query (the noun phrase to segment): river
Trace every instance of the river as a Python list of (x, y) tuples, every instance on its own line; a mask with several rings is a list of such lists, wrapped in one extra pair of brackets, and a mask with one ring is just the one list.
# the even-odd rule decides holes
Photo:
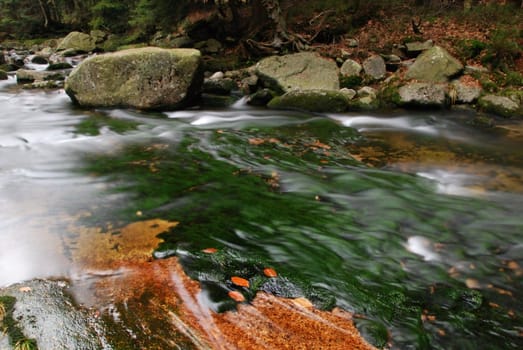
[[(396, 112), (385, 115), (360, 113), (321, 115), (250, 108), (241, 101), (225, 110), (192, 109), (178, 112), (148, 113), (120, 109), (87, 111), (75, 108), (63, 91), (28, 91), (17, 89), (15, 80), (0, 81), (0, 287), (34, 278), (69, 278), (79, 302), (94, 306), (92, 284), (85, 279), (96, 278), (77, 255), (83, 241), (73, 227), (98, 227), (93, 236), (137, 221), (159, 219), (178, 223), (161, 234), (162, 241), (154, 252), (154, 258), (178, 257), (188, 275), (200, 282), (205, 305), (215, 313), (237, 307), (226, 294), (231, 288), (228, 278), (236, 274), (246, 278), (259, 290), (285, 297), (307, 297), (316, 307), (328, 310), (335, 306), (357, 314), (356, 325), (367, 340), (376, 345), (405, 349), (518, 349), (523, 347), (523, 214), (523, 122), (507, 121), (493, 129), (471, 125), (474, 115), (467, 111)], [(278, 270), (279, 280), (264, 281), (255, 277), (264, 265)], [(206, 254), (212, 247), (218, 254)], [(255, 296), (245, 292), (248, 301)]]

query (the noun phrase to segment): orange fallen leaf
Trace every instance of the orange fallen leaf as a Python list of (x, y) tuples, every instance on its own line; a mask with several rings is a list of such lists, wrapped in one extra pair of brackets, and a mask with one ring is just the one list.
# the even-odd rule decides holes
[(229, 297), (235, 301), (240, 303), (245, 301), (245, 297), (240, 292), (236, 291), (229, 291), (228, 294)]
[(274, 269), (270, 268), (265, 268), (263, 271), (263, 272), (265, 276), (270, 278), (275, 277), (277, 277), (277, 273)]
[(201, 251), (208, 254), (213, 254), (217, 252), (219, 250), (215, 248), (210, 247), (212, 248), (206, 248)]
[(249, 288), (250, 285), (248, 280), (245, 279), (240, 277), (234, 276), (230, 278), (232, 279), (231, 280), (234, 285), (242, 287)]
[(477, 289), (481, 288), (479, 281), (475, 279), (469, 278), (465, 281), (466, 286), (471, 289)]
[(249, 142), (249, 144), (254, 145), (260, 145), (266, 142), (265, 141), (264, 139), (256, 138), (252, 138), (248, 140)]
[(293, 299), (293, 303), (298, 306), (305, 308), (313, 308), (313, 305), (311, 301), (304, 297), (301, 297)]

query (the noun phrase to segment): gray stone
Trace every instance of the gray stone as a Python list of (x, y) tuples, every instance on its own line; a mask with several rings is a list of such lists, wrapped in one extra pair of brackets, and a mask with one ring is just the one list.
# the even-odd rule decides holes
[(251, 75), (247, 77), (242, 79), (240, 83), (240, 87), (242, 91), (246, 94), (250, 94), (255, 92), (256, 91), (258, 86), (259, 80), (258, 76), (254, 75)]
[(224, 78), (222, 79), (205, 79), (203, 85), (203, 92), (213, 94), (222, 95), (226, 95), (230, 94), (232, 90), (238, 89), (236, 82), (229, 78)]
[(91, 38), (95, 45), (103, 42), (107, 38), (108, 34), (105, 32), (101, 30), (91, 30), (90, 35)]
[(453, 57), (444, 49), (438, 46), (435, 46), (430, 49), (422, 53), (416, 60), (412, 66), (410, 66), (406, 74), (406, 78), (433, 82), (447, 82), (452, 77), (463, 71), (463, 66), (457, 59)]
[(376, 90), (373, 88), (368, 86), (364, 86), (357, 91), (357, 96), (361, 98), (362, 97), (367, 97), (376, 98)]
[(458, 103), (469, 104), (475, 102), (480, 96), (482, 92), (482, 88), (478, 86), (472, 86), (464, 84), (459, 81), (453, 81), (449, 88), (449, 96), (454, 103)]
[(365, 60), (363, 63), (363, 67), (365, 74), (376, 80), (379, 80), (384, 78), (386, 74), (386, 67), (384, 59), (378, 55), (373, 55)]
[(418, 83), (411, 83), (400, 87), (398, 92), (400, 99), (399, 103), (403, 105), (423, 106), (430, 107), (444, 107), (446, 100), (446, 96), (445, 92), (446, 88), (446, 84)]
[[(16, 299), (13, 316), (25, 337), (36, 340), (39, 349), (45, 350), (60, 349), (105, 350), (110, 349), (106, 335), (105, 328), (99, 319), (94, 318), (89, 312), (76, 306), (74, 302), (69, 295), (66, 282), (57, 281), (34, 280), (13, 285), (0, 289), (0, 296), (8, 295)], [(7, 348), (1, 347), (1, 349), (11, 349)]]
[(73, 50), (77, 52), (91, 52), (96, 48), (96, 44), (94, 39), (89, 35), (84, 33), (78, 32), (71, 32), (62, 40), (57, 48), (58, 51)]
[(482, 110), (508, 118), (512, 117), (521, 116), (520, 105), (508, 97), (489, 94), (482, 97), (478, 100), (478, 104)]
[(261, 89), (255, 92), (251, 95), (249, 96), (247, 100), (247, 104), (255, 106), (266, 106), (275, 96), (274, 91), (273, 93), (270, 89), (264, 88), (266, 89)]
[(415, 56), (419, 54), (424, 51), (431, 49), (434, 45), (433, 41), (432, 40), (428, 40), (424, 42), (421, 42), (417, 41), (406, 43), (405, 45), (408, 56), (411, 57)]
[(345, 41), (348, 47), (354, 48), (359, 46), (359, 43), (357, 39), (349, 38), (351, 39), (346, 39), (346, 41)]
[(280, 93), (282, 93), (297, 89), (308, 90), (314, 89), (327, 90), (339, 90), (339, 70), (334, 61), (323, 58), (316, 54), (311, 52), (300, 53), (282, 56), (273, 56), (262, 59), (256, 66), (256, 73), (266, 87), (270, 88)]
[(327, 90), (317, 90), (292, 90), (281, 96), (276, 97), (269, 102), (268, 107), (278, 109), (292, 109), (309, 111), (314, 112), (326, 112), (339, 113), (347, 110), (349, 103), (349, 101), (345, 95), (339, 91)]
[(193, 101), (200, 93), (203, 77), (201, 66), (201, 55), (199, 51), (194, 49), (166, 49), (151, 47), (125, 50), (108, 54), (93, 56), (80, 63), (71, 73), (66, 82), (65, 91), (75, 103), (83, 106), (96, 107), (114, 107), (118, 106), (136, 108), (145, 110), (152, 109), (157, 110), (183, 108)]
[(340, 88), (340, 92), (344, 94), (348, 99), (348, 100), (352, 100), (357, 94), (357, 92), (353, 89), (346, 88), (342, 88), (341, 90)]
[(340, 72), (342, 76), (355, 76), (360, 75), (360, 74), (362, 70), (362, 66), (357, 62), (351, 59), (347, 59), (343, 64), (340, 69)]
[(466, 65), (464, 69), (464, 74), (468, 74), (470, 75), (475, 74), (488, 73), (489, 71), (488, 69), (482, 66), (476, 66)]
[(16, 71), (17, 83), (21, 84), (37, 82), (56, 80), (64, 80), (71, 71), (71, 69), (66, 69), (50, 71), (44, 70), (40, 71), (34, 70), (20, 69)]

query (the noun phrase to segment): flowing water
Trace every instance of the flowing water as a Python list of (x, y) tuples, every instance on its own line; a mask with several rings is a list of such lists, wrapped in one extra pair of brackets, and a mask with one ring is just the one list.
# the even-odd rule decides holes
[[(155, 250), (155, 259), (177, 255), (188, 274), (201, 283), (206, 306), (218, 313), (236, 306), (227, 296), (230, 276), (237, 275), (250, 279), (253, 291), (261, 290), (285, 297), (307, 297), (317, 308), (330, 309), (335, 306), (356, 313), (356, 324), (366, 339), (376, 345), (396, 348), (475, 349), (515, 349), (523, 347), (523, 214), (523, 126), (516, 121), (499, 128), (482, 129), (468, 123), (475, 117), (465, 112), (414, 112), (383, 115), (318, 115), (247, 108), (241, 101), (227, 110), (192, 110), (151, 114), (119, 109), (88, 111), (75, 109), (63, 91), (41, 92), (17, 90), (14, 80), (0, 82), (0, 286), (37, 277), (66, 277), (80, 290), (85, 283), (85, 266), (72, 258), (77, 248), (71, 242), (71, 225), (119, 227), (134, 221), (156, 218), (180, 222), (159, 236), (164, 240)], [(281, 278), (263, 282), (255, 276), (263, 266), (273, 266)], [(217, 248), (218, 254), (204, 254), (202, 249)], [(90, 290), (77, 293), (88, 302)], [(250, 301), (255, 293), (245, 295)]]

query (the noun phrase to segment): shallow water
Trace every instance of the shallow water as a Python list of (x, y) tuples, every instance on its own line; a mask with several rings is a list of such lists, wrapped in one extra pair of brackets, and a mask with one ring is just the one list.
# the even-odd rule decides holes
[[(227, 297), (229, 276), (238, 275), (253, 279), (260, 266), (272, 266), (283, 276), (278, 285), (262, 284), (259, 289), (290, 297), (307, 296), (317, 307), (329, 308), (335, 305), (358, 314), (357, 325), (368, 340), (380, 346), (390, 342), (396, 348), (516, 349), (523, 346), (521, 322), (523, 274), (523, 139), (519, 133), (521, 122), (496, 129), (480, 129), (467, 123), (471, 116), (464, 112), (400, 113), (385, 115), (315, 115), (248, 108), (241, 102), (226, 110), (190, 110), (151, 115), (127, 110), (82, 111), (74, 108), (63, 91), (47, 92), (19, 91), (12, 80), (0, 83), (0, 236), (3, 244), (0, 254), (0, 286), (36, 277), (66, 277), (82, 287), (83, 265), (74, 262), (70, 226), (78, 223), (106, 227), (157, 217), (178, 221), (179, 225), (161, 236), (165, 240), (154, 254), (159, 258), (177, 254), (190, 276), (201, 281), (207, 305), (218, 312), (235, 306)], [(213, 259), (199, 252), (207, 247), (217, 247), (222, 254)]]

